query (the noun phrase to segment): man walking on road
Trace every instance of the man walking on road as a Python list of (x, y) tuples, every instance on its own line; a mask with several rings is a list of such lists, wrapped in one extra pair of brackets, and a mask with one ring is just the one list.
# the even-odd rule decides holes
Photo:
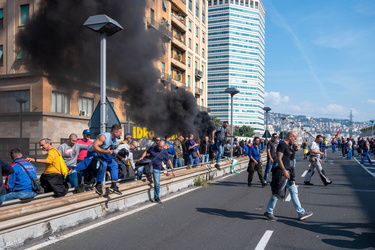
[(260, 148), (259, 144), (260, 140), (259, 137), (255, 137), (253, 141), (253, 145), (250, 148), (249, 153), (248, 155), (250, 160), (249, 163), (247, 171), (248, 173), (248, 186), (252, 188), (252, 183), (254, 172), (257, 171), (260, 182), (261, 180), (262, 187), (267, 185), (263, 177), (262, 165), (261, 160)]
[(268, 141), (267, 146), (267, 163), (265, 171), (264, 178), (265, 182), (269, 181), (268, 180), (268, 176), (272, 168), (276, 163), (277, 159), (276, 158), (276, 150), (279, 142), (278, 138), (277, 133), (273, 133), (270, 141)]
[(363, 165), (366, 158), (368, 160), (371, 165), (372, 163), (370, 156), (370, 138), (368, 137), (366, 141), (364, 139), (362, 145), (363, 150), (361, 162)]
[(280, 141), (277, 150), (277, 158), (278, 166), (273, 167), (272, 174), (273, 174), (272, 179), (271, 185), (272, 195), (269, 201), (266, 212), (265, 211), (264, 215), (267, 219), (271, 221), (276, 221), (277, 219), (273, 213), (274, 209), (279, 198), (285, 198), (285, 196), (280, 196), (280, 191), (286, 187), (289, 190), (294, 207), (298, 215), (299, 220), (304, 220), (314, 214), (311, 212), (306, 212), (304, 208), (302, 208), (300, 202), (298, 198), (298, 190), (295, 184), (294, 175), (294, 169), (290, 165), (291, 153), (290, 149), (292, 145), (296, 142), (297, 137), (297, 133), (291, 131), (287, 134), (286, 139)]
[(315, 141), (311, 142), (310, 147), (310, 157), (309, 161), (310, 163), (310, 167), (308, 172), (305, 177), (304, 184), (307, 185), (314, 185), (310, 182), (315, 170), (314, 170), (315, 168), (318, 172), (324, 185), (326, 186), (332, 183), (325, 174), (321, 164), (322, 164), (322, 160), (320, 158), (321, 155), (325, 154), (319, 150), (319, 144), (322, 140), (322, 135), (317, 135)]

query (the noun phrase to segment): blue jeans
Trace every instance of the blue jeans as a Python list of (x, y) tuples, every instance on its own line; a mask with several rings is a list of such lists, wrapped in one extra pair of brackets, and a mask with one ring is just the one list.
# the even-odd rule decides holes
[(370, 156), (370, 152), (363, 152), (361, 162), (363, 164), (366, 158), (368, 160), (371, 165), (372, 163)]
[(1, 197), (0, 195), (0, 205), (3, 203), (5, 198), (3, 194)]
[(100, 171), (104, 173), (99, 174), (99, 171), (97, 177), (97, 181), (104, 181), (105, 177), (105, 171), (111, 171), (110, 172), (111, 176), (111, 180), (118, 180), (118, 164), (114, 161), (116, 160), (110, 159), (112, 160), (104, 161), (103, 162), (103, 169), (104, 171)]
[(159, 198), (160, 192), (160, 170), (156, 169), (153, 169), (154, 188), (154, 199)]
[(190, 153), (189, 156), (189, 162), (192, 166), (193, 165), (199, 164), (199, 157), (195, 157), (195, 159)]
[(78, 171), (74, 170), (70, 173), (69, 173), (66, 179), (66, 181), (70, 183), (71, 185), (71, 187), (77, 187), (79, 183), (80, 183), (82, 178), (82, 173), (80, 172), (76, 172)]
[(4, 201), (15, 199), (19, 199), (21, 200), (33, 198), (38, 194), (32, 191), (28, 191), (24, 192), (20, 191), (14, 191), (16, 192), (11, 192), (4, 195)]
[(336, 152), (336, 145), (334, 143), (332, 146), (332, 153)]
[(267, 181), (268, 180), (268, 176), (272, 168), (272, 167), (276, 164), (272, 162), (269, 160), (268, 159), (264, 175), (264, 181)]
[[(287, 183), (287, 187), (290, 193), (292, 202), (293, 202), (294, 207), (299, 215), (303, 215), (305, 212), (304, 208), (302, 208), (300, 202), (298, 198), (298, 190), (296, 184), (290, 185), (290, 181), (288, 179)], [(272, 214), (278, 200), (278, 199), (276, 196), (272, 195), (267, 206), (267, 208), (266, 212)]]
[(173, 158), (173, 166), (174, 168), (181, 167), (182, 167), (182, 163), (181, 158)]
[(217, 150), (216, 162), (219, 163), (221, 160), (224, 153), (224, 145), (220, 142), (216, 142), (216, 145), (215, 143)]
[(141, 166), (137, 168), (137, 180), (141, 180), (142, 178), (144, 167), (145, 166)]
[(351, 160), (352, 158), (352, 148), (348, 148), (347, 157), (347, 159)]
[(202, 163), (208, 162), (209, 160), (209, 154), (202, 154)]

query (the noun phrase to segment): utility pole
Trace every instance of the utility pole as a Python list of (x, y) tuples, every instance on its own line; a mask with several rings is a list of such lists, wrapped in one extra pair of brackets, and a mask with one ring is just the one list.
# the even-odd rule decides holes
[(349, 133), (349, 138), (351, 138), (353, 134), (353, 119), (352, 110), (350, 110), (350, 114), (349, 119), (350, 117)]

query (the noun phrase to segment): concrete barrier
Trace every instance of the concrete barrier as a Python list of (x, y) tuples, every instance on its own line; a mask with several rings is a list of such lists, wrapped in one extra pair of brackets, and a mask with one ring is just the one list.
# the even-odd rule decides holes
[[(37, 238), (46, 237), (68, 228), (75, 226), (79, 224), (92, 221), (105, 216), (109, 213), (126, 210), (135, 205), (149, 200), (153, 195), (153, 186), (147, 182), (141, 181), (135, 181), (118, 185), (123, 195), (112, 194), (100, 197), (93, 191), (76, 194), (58, 198), (53, 198), (47, 195), (28, 204), (16, 203), (4, 207), (0, 207), (0, 249), (17, 247), (22, 245), (25, 241)], [(199, 165), (197, 168), (176, 170), (176, 177), (166, 176), (161, 177), (161, 184), (160, 197), (194, 185), (195, 178), (200, 175), (205, 180), (211, 180), (230, 173), (231, 161), (227, 160), (221, 163), (221, 171), (218, 171), (213, 164)], [(248, 157), (237, 158), (238, 162), (237, 169), (242, 169), (247, 167), (248, 163)]]

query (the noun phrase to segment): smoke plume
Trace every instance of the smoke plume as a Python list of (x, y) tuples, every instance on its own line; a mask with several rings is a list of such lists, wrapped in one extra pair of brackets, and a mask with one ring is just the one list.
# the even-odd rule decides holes
[(121, 91), (118, 96), (122, 98), (127, 103), (126, 112), (133, 122), (139, 125), (147, 127), (160, 135), (167, 136), (177, 133), (203, 135), (213, 129), (213, 124), (208, 115), (200, 113), (197, 107), (195, 97), (184, 89), (171, 85), (167, 88), (157, 82), (161, 72), (155, 68), (154, 62), (161, 58), (163, 38), (163, 34), (154, 28), (145, 29), (145, 11), (147, 7), (147, 0), (93, 0), (89, 1), (79, 0), (51, 0), (42, 1), (38, 11), (27, 26), (19, 34), (17, 38), (18, 45), (29, 54), (31, 59), (30, 70), (42, 71), (47, 74), (52, 84), (69, 89), (77, 89), (99, 93), (99, 88), (93, 86), (92, 82), (99, 82), (100, 54), (99, 34), (86, 28), (82, 25), (90, 15), (105, 14), (119, 22), (123, 26), (123, 30), (108, 38), (107, 43), (107, 85), (115, 87)]

